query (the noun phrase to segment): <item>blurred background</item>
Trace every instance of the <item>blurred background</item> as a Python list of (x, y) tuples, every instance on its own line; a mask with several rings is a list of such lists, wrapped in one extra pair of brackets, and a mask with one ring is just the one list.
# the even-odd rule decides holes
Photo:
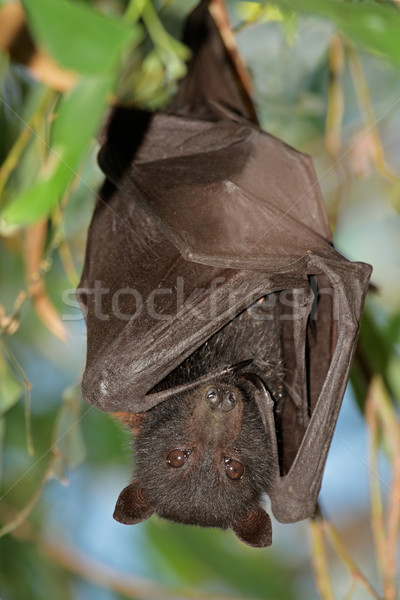
[(253, 550), (240, 543), (232, 533), (177, 526), (154, 518), (131, 529), (112, 520), (116, 498), (131, 477), (132, 463), (129, 435), (109, 417), (82, 402), (79, 385), (85, 362), (85, 326), (73, 292), (82, 270), (87, 229), (102, 176), (96, 163), (97, 137), (110, 103), (118, 101), (157, 110), (174, 94), (177, 79), (184, 74), (188, 51), (179, 41), (184, 19), (196, 2), (185, 0), (152, 2), (148, 0), (44, 0), (0, 1), (0, 195), (0, 450), (1, 456), (0, 527), (0, 600), (110, 600), (126, 598), (195, 598), (332, 599), (397, 598), (400, 504), (400, 440), (398, 414), (400, 389), (400, 3), (396, 1), (281, 0), (261, 3), (229, 0), (226, 4), (239, 50), (253, 82), (252, 93), (262, 128), (313, 157), (337, 248), (350, 259), (370, 263), (374, 269), (361, 330), (359, 347), (326, 467), (320, 499), (324, 519), (283, 526), (273, 520), (274, 544), (269, 550)]

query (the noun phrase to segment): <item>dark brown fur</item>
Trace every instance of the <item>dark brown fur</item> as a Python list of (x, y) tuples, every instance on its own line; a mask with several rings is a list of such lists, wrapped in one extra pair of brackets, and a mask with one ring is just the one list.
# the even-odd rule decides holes
[[(147, 518), (149, 507), (161, 517), (186, 524), (227, 528), (258, 513), (262, 493), (268, 490), (272, 468), (270, 446), (257, 406), (252, 395), (252, 387), (239, 373), (224, 380), (212, 381), (161, 403), (147, 413), (144, 419), (133, 420), (134, 429), (140, 428), (135, 443), (136, 462), (134, 485), (147, 500), (145, 512)], [(279, 349), (278, 321), (276, 317), (277, 303), (261, 299), (239, 315), (211, 338), (155, 388), (155, 391), (196, 379), (217, 367), (250, 359), (254, 360), (248, 368), (260, 376), (276, 398), (280, 396), (280, 383), (283, 373)], [(239, 400), (232, 410), (224, 412), (210, 408), (206, 401), (207, 389), (218, 387), (233, 391)], [(182, 467), (172, 469), (167, 462), (168, 453), (175, 449), (188, 451), (188, 459)], [(243, 464), (244, 476), (237, 480), (230, 479), (226, 473), (225, 462), (229, 458)]]

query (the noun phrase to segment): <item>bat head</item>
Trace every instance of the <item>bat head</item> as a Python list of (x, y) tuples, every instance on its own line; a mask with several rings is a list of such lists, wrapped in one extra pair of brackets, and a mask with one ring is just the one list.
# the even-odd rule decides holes
[(150, 410), (141, 425), (135, 442), (136, 470), (134, 482), (122, 491), (117, 502), (114, 519), (126, 524), (139, 523), (155, 513), (159, 516), (180, 523), (210, 527), (231, 528), (239, 539), (251, 546), (260, 547), (270, 546), (272, 540), (270, 519), (259, 503), (263, 492), (268, 488), (271, 471), (271, 460), (268, 441), (257, 407), (244, 383), (217, 380), (163, 402)]

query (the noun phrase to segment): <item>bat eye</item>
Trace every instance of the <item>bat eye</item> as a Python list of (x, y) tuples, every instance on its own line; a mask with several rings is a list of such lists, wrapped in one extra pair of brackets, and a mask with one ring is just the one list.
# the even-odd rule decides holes
[(224, 458), (226, 474), (229, 478), (233, 480), (238, 480), (242, 478), (244, 474), (244, 466), (239, 461), (228, 458)]
[(170, 451), (167, 457), (167, 464), (172, 467), (177, 468), (183, 466), (185, 463), (189, 454), (189, 452), (179, 449), (175, 449), (171, 451)]

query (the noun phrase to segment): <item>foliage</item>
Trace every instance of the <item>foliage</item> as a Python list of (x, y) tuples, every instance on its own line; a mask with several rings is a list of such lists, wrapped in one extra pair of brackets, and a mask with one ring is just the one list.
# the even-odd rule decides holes
[[(101, 176), (95, 162), (96, 140), (109, 105), (116, 100), (151, 109), (160, 108), (176, 90), (176, 80), (184, 74), (188, 51), (178, 40), (183, 18), (195, 2), (135, 0), (23, 0), (22, 4), (0, 2), (1, 159), (0, 178), (0, 446), (2, 454), (2, 484), (0, 502), (1, 541), (0, 593), (1, 599), (26, 598), (210, 597), (315, 598), (314, 584), (310, 581), (310, 547), (303, 550), (306, 528), (300, 523), (289, 546), (300, 539), (301, 552), (291, 552), (278, 541), (271, 551), (245, 549), (228, 534), (194, 530), (152, 521), (131, 531), (111, 522), (112, 505), (129, 468), (127, 437), (110, 418), (81, 403), (78, 384), (84, 359), (84, 327), (73, 294), (82, 266), (86, 231)], [(328, 520), (315, 519), (312, 534), (316, 580), (321, 598), (395, 598), (398, 572), (397, 540), (400, 512), (398, 403), (400, 399), (400, 324), (399, 285), (400, 219), (398, 132), (400, 127), (398, 63), (400, 59), (400, 9), (398, 1), (279, 0), (261, 3), (230, 0), (228, 5), (240, 50), (253, 79), (255, 100), (263, 127), (314, 157), (337, 246), (352, 258), (373, 263), (375, 286), (368, 301), (352, 376), (352, 388), (360, 411), (366, 415), (370, 436), (371, 514), (352, 521), (353, 540), (348, 539), (344, 522), (338, 533)], [(379, 441), (393, 479), (380, 490), (377, 461)], [(27, 23), (16, 44), (7, 41), (6, 33)], [(328, 571), (345, 565), (348, 575), (331, 581)], [(362, 531), (366, 523), (372, 532), (367, 536), (368, 560), (364, 560)]]

